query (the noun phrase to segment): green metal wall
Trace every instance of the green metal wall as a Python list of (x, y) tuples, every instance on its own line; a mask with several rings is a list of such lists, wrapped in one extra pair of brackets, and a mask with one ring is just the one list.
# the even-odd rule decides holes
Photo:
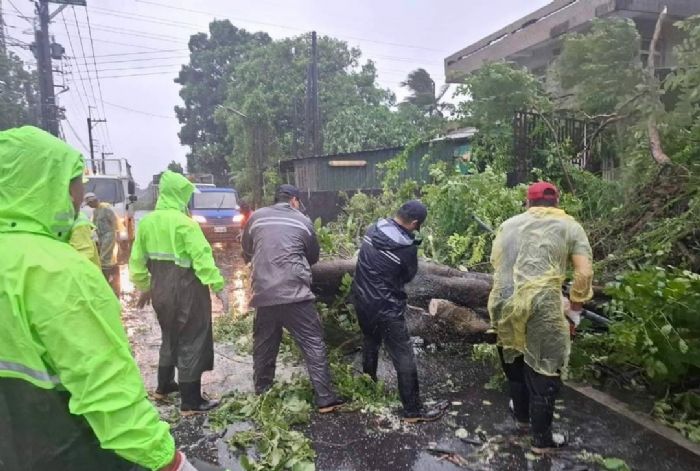
[[(401, 152), (403, 148), (390, 148), (346, 154), (333, 155), (301, 159), (293, 161), (295, 181), (296, 185), (301, 189), (309, 191), (345, 191), (381, 189), (382, 172), (376, 165), (392, 159)], [(425, 182), (429, 180), (429, 166), (439, 160), (450, 162), (463, 150), (467, 140), (452, 140), (436, 141), (419, 146), (409, 158), (406, 172), (404, 172), (403, 178)], [(368, 162), (364, 167), (333, 167), (329, 165), (329, 161), (352, 161), (359, 160)], [(430, 155), (430, 161), (423, 159), (426, 154)]]

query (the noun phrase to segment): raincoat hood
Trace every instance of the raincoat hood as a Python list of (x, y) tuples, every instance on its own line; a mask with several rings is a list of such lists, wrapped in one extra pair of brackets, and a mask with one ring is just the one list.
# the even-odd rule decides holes
[(82, 155), (66, 143), (44, 131), (32, 126), (25, 126), (0, 132), (0, 233), (32, 233), (44, 235), (64, 241), (68, 239), (75, 217), (75, 212), (69, 192), (70, 181), (83, 173), (84, 163)]
[(374, 225), (369, 228), (367, 235), (371, 240), (373, 246), (380, 250), (393, 250), (414, 245), (415, 241), (413, 235), (407, 231), (397, 223), (391, 219), (381, 219)]
[(156, 206), (156, 210), (164, 210), (168, 209), (186, 212), (187, 206), (191, 197), (195, 190), (195, 186), (181, 174), (168, 170), (166, 170), (162, 175), (160, 180), (159, 187), (160, 192)]

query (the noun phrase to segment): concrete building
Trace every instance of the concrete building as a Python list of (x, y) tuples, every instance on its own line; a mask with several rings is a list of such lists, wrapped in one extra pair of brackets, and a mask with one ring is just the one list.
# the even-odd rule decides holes
[(643, 60), (649, 46), (657, 18), (664, 7), (668, 6), (668, 15), (658, 47), (658, 65), (660, 69), (669, 69), (675, 65), (672, 49), (681, 40), (681, 33), (672, 25), (677, 21), (700, 13), (700, 0), (554, 0), (549, 4), (450, 56), (444, 60), (446, 81), (450, 83), (459, 83), (470, 73), (479, 69), (486, 63), (505, 60), (520, 64), (536, 75), (543, 76), (548, 66), (560, 53), (562, 40), (565, 34), (571, 32), (584, 32), (589, 28), (592, 20), (596, 18), (625, 17), (634, 20), (642, 37)]

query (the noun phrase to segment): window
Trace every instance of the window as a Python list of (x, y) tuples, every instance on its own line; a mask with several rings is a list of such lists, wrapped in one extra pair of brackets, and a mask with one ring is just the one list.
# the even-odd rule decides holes
[(85, 185), (85, 193), (91, 192), (94, 193), (100, 201), (108, 202), (113, 205), (124, 202), (125, 200), (121, 181), (117, 179), (93, 178), (89, 178), (87, 183)]
[(237, 204), (236, 194), (232, 192), (214, 192), (206, 191), (208, 192), (196, 193), (193, 196), (193, 209), (235, 209)]

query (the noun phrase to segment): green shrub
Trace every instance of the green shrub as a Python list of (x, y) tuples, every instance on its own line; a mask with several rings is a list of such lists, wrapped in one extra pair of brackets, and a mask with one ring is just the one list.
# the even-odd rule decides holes
[(691, 272), (656, 267), (628, 273), (607, 289), (607, 293), (613, 297), (608, 309), (615, 322), (610, 326), (609, 337), (610, 354), (607, 361), (619, 365), (636, 365), (644, 369), (646, 377), (651, 384), (675, 386), (681, 385), (687, 380), (700, 372), (700, 289), (700, 275)]

